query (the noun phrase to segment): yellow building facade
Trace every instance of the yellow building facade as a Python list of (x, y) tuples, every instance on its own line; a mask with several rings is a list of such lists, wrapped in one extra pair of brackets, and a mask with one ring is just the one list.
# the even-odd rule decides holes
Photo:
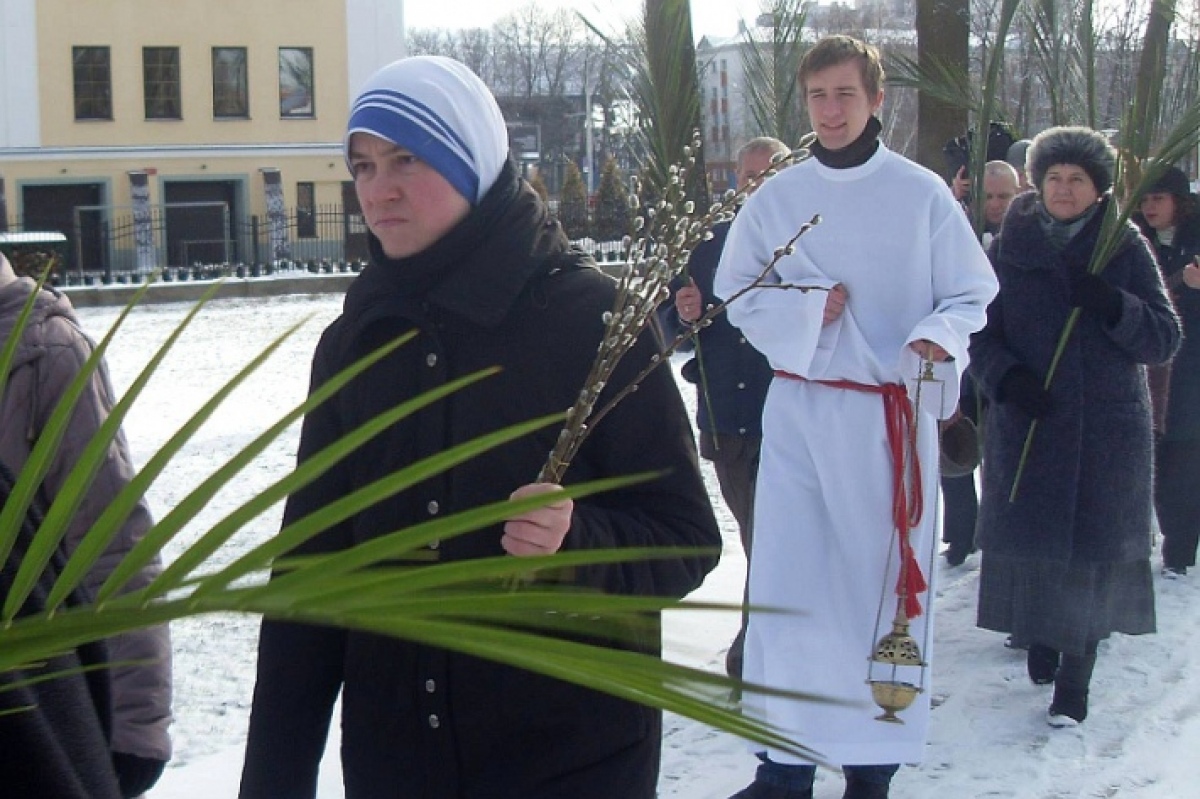
[[(267, 262), (284, 258), (343, 257), (338, 240), (350, 237), (362, 224), (343, 207), (353, 203), (341, 143), (351, 97), (374, 70), (404, 54), (402, 0), (109, 0), (0, 0), (0, 231), (58, 230), (69, 237), (68, 269), (86, 272), (151, 269), (200, 263)], [(325, 218), (327, 209), (342, 215)]]

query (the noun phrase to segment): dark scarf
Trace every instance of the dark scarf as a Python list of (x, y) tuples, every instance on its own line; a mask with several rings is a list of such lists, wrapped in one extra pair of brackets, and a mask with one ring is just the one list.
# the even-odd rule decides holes
[(1049, 213), (1044, 204), (1039, 198), (1037, 205), (1037, 220), (1052, 248), (1060, 253), (1070, 241), (1083, 229), (1096, 213), (1100, 206), (1099, 202), (1093, 204), (1085, 212), (1070, 220), (1058, 220)]
[(379, 318), (400, 315), (412, 319), (423, 318), (422, 306), (429, 305), (449, 310), (484, 326), (494, 326), (502, 320), (534, 274), (550, 270), (559, 260), (552, 257), (569, 251), (569, 242), (536, 193), (520, 178), (515, 163), (507, 161), (494, 185), (467, 217), (426, 250), (406, 258), (388, 258), (374, 234), (367, 234), (372, 261), (349, 288), (344, 306), (345, 316), (355, 319), (353, 327), (360, 330)]
[(882, 125), (876, 117), (871, 116), (858, 138), (839, 150), (829, 150), (815, 140), (811, 147), (812, 153), (821, 164), (834, 169), (845, 169), (862, 165), (872, 157), (879, 147), (878, 136), (882, 130)]

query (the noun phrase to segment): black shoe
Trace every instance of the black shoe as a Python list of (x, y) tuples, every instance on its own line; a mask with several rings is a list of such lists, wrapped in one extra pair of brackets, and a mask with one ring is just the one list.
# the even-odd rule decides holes
[(1052, 702), (1048, 711), (1047, 722), (1053, 727), (1061, 728), (1078, 726), (1085, 720), (1088, 714), (1088, 689), (1072, 689), (1056, 686)]
[(974, 550), (970, 547), (956, 545), (952, 545), (944, 552), (948, 566), (955, 567), (962, 565), (966, 559)]
[(744, 635), (744, 629), (739, 631), (726, 654), (725, 663), (726, 674), (732, 679), (741, 679), (743, 671)]
[(871, 782), (848, 777), (843, 799), (888, 799), (890, 783)]
[(1175, 580), (1186, 576), (1188, 572), (1187, 567), (1177, 567), (1164, 565), (1161, 572), (1162, 576), (1166, 579)]
[(1047, 685), (1053, 683), (1059, 667), (1060, 659), (1060, 652), (1042, 644), (1031, 644), (1028, 651), (1027, 660), (1028, 673), (1031, 680), (1035, 685)]
[(799, 790), (786, 788), (768, 784), (757, 779), (744, 789), (733, 795), (729, 799), (813, 799), (813, 789)]

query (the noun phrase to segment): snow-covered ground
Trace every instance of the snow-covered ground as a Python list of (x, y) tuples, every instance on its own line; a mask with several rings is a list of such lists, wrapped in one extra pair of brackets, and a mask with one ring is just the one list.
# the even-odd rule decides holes
[[(978, 555), (959, 568), (938, 567), (931, 737), (923, 764), (902, 768), (892, 786), (895, 799), (1124, 797), (1175, 799), (1200, 796), (1200, 683), (1193, 670), (1200, 661), (1200, 576), (1158, 584), (1159, 634), (1134, 638), (1117, 636), (1104, 644), (1092, 688), (1091, 717), (1076, 730), (1052, 730), (1043, 721), (1050, 688), (1032, 686), (1025, 675), (1023, 653), (1004, 648), (1001, 636), (974, 628)], [(309, 320), (253, 378), (231, 398), (153, 488), (150, 500), (159, 516), (250, 439), (303, 398), (307, 387), (308, 363), (319, 332), (340, 310), (341, 296), (317, 295), (217, 301), (201, 313), (138, 400), (126, 429), (137, 462), (143, 463), (193, 411), (265, 344), (298, 321)], [(211, 799), (235, 796), (253, 683), (256, 619), (240, 617), (211, 617), (174, 624), (176, 698), (174, 734), (177, 755), (150, 799)], [(667, 717), (660, 793), (663, 799), (724, 799), (750, 781), (756, 761), (740, 741), (688, 720)], [(122, 392), (189, 307), (171, 304), (135, 309), (114, 342), (108, 358), (115, 385)], [(677, 614), (667, 620), (665, 633), (668, 658), (718, 670), (738, 621), (731, 616)], [(253, 492), (273, 481), (292, 464), (298, 427), (293, 427), (207, 508), (198, 524), (212, 524)], [(732, 519), (721, 504), (713, 474), (705, 472), (725, 529), (726, 555), (696, 596), (731, 602), (740, 597), (745, 565)], [(81, 309), (82, 324), (97, 338), (112, 326), (118, 308)], [(334, 740), (324, 770), (320, 799), (341, 799)], [(822, 771), (816, 788), (817, 799), (841, 797), (841, 776)], [(279, 508), (256, 521), (244, 534), (255, 539), (273, 534), (279, 522)]]

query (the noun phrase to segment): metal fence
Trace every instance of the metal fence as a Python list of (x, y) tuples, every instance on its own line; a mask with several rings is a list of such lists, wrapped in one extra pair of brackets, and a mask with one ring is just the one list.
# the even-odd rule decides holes
[[(166, 280), (213, 274), (260, 274), (280, 269), (296, 268), (331, 271), (330, 264), (350, 264), (366, 259), (366, 227), (359, 213), (347, 213), (341, 205), (307, 209), (286, 209), (273, 221), (255, 214), (241, 220), (233, 218), (226, 203), (220, 202), (166, 204), (136, 211), (128, 207), (92, 206), (75, 208), (70, 228), (58, 231), (68, 238), (53, 278), (58, 283), (138, 283), (157, 271)], [(8, 230), (14, 233), (26, 230), (19, 218), (9, 223)]]
[[(173, 203), (134, 211), (128, 207), (92, 206), (75, 208), (71, 229), (59, 231), (68, 239), (56, 252), (57, 267), (51, 281), (67, 285), (125, 283), (140, 283), (156, 271), (166, 281), (210, 278), (216, 276), (255, 276), (290, 270), (329, 272), (356, 269), (367, 260), (367, 229), (360, 213), (347, 213), (341, 205), (286, 209), (274, 220), (254, 215), (240, 221), (232, 217), (228, 205), (222, 202)], [(622, 242), (601, 242), (585, 239), (572, 242), (603, 266), (623, 262), (627, 256)], [(7, 226), (13, 234), (24, 230), (20, 219)], [(45, 257), (26, 259), (30, 263), (46, 262)]]

